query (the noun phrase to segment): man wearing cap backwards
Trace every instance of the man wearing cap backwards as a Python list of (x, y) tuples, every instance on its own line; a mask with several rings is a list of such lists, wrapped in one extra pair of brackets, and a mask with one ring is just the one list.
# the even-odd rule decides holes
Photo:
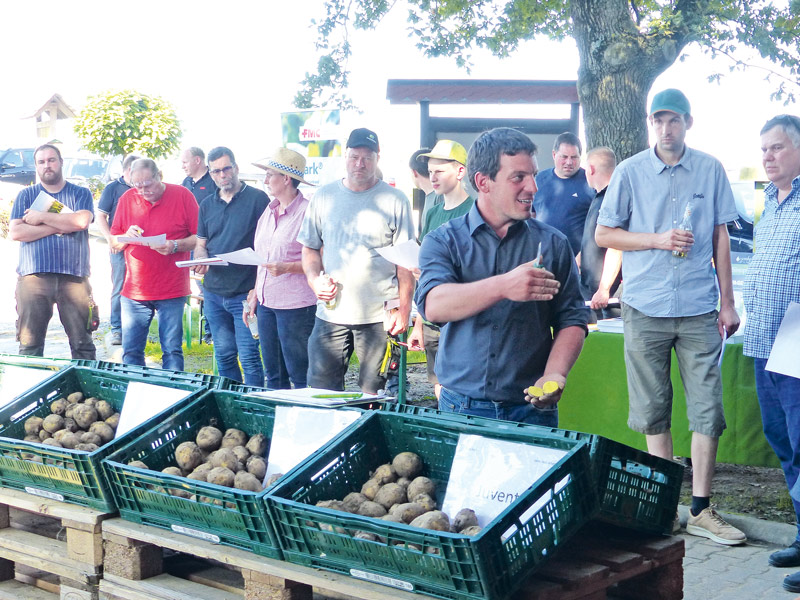
[[(761, 408), (764, 433), (781, 463), (796, 512), (798, 532), (796, 540), (789, 548), (772, 554), (769, 560), (771, 565), (781, 567), (800, 567), (800, 449), (800, 378), (766, 370), (766, 363), (771, 353), (778, 330), (791, 302), (800, 302), (800, 118), (790, 115), (781, 115), (768, 120), (761, 131), (761, 146), (764, 169), (771, 183), (766, 187), (764, 211), (756, 227), (754, 253), (745, 279), (744, 294), (747, 316), (744, 334), (744, 354), (754, 357), (756, 387)], [(784, 578), (783, 587), (790, 591), (800, 593), (800, 572)]]
[(573, 251), (576, 255), (580, 254), (582, 235), (587, 214), (595, 194), (594, 190), (589, 186), (584, 169), (580, 167), (581, 143), (578, 137), (569, 131), (556, 136), (552, 154), (555, 167), (540, 172), (535, 179), (538, 190), (534, 199), (534, 212), (537, 219), (554, 227), (567, 236)]
[[(685, 136), (693, 121), (688, 100), (680, 90), (668, 89), (654, 96), (649, 117), (656, 139), (656, 146), (622, 162), (613, 173), (600, 212), (596, 234), (597, 245), (623, 250), (623, 281), (622, 311), (629, 394), (629, 428), (645, 434), (649, 453), (668, 459), (674, 458), (671, 432), (672, 390), (670, 379), (671, 352), (674, 347), (684, 384), (689, 424), (692, 434), (693, 496), (686, 532), (707, 537), (721, 544), (734, 545), (747, 541), (743, 533), (723, 520), (709, 504), (718, 443), (725, 426), (720, 368), (717, 364), (724, 332), (731, 336), (740, 324), (734, 305), (729, 242), (726, 224), (737, 217), (732, 191), (722, 165), (714, 157), (685, 146)], [(692, 231), (679, 228), (690, 201)]]
[[(467, 164), (470, 178), (479, 196), (467, 214), (449, 221), (426, 235), (420, 250), (421, 275), (416, 295), (417, 305), (424, 318), (443, 327), (434, 369), (441, 385), (439, 410), (555, 427), (558, 423), (558, 405), (569, 371), (580, 353), (587, 330), (588, 309), (584, 306), (579, 287), (577, 267), (565, 235), (531, 217), (531, 204), (536, 191), (536, 147), (528, 137), (513, 129), (499, 128), (484, 133), (471, 145)], [(526, 396), (527, 387), (534, 385), (541, 387), (552, 380), (558, 389), (543, 396)]]
[[(264, 377), (258, 342), (242, 319), (243, 304), (256, 282), (257, 266), (232, 264), (194, 266), (195, 273), (204, 274), (204, 307), (214, 341), (214, 348), (219, 374), (241, 383), (243, 369), (245, 385), (264, 386)], [(239, 170), (231, 149), (219, 146), (208, 153), (209, 170), (218, 188), (216, 193), (203, 200), (200, 206), (195, 254), (196, 259), (253, 247), (256, 225), (270, 201), (265, 193), (239, 180)]]
[[(450, 220), (467, 214), (475, 201), (465, 190), (463, 180), (466, 174), (467, 150), (460, 144), (450, 140), (439, 140), (432, 151), (420, 156), (427, 157), (430, 180), (435, 193), (441, 195), (444, 200), (430, 208), (421, 226), (420, 241), (431, 231)], [(440, 334), (440, 329), (432, 323), (425, 321), (419, 314), (415, 321), (413, 331), (408, 340), (410, 349), (426, 351), (428, 380), (434, 385), (435, 397), (439, 399), (441, 386), (438, 381), (434, 369)]]
[(248, 295), (249, 310), (245, 316), (256, 314), (267, 388), (275, 389), (306, 388), (308, 364), (308, 340), (315, 322), (316, 296), (309, 286), (302, 269), (302, 245), (296, 240), (309, 202), (298, 188), (301, 183), (311, 185), (304, 179), (306, 160), (302, 155), (286, 148), (279, 148), (272, 156), (252, 164), (265, 170), (265, 183), (273, 199), (258, 221), (255, 234), (255, 252), (268, 261), (259, 266), (255, 286)]
[(399, 309), (391, 313), (388, 324), (389, 334), (399, 334), (407, 329), (415, 280), (411, 272), (390, 263), (379, 255), (375, 249), (401, 243), (414, 237), (410, 203), (404, 194), (377, 178), (379, 147), (377, 135), (369, 129), (360, 128), (352, 131), (348, 140), (345, 158), (346, 178), (321, 187), (315, 194), (307, 210), (298, 238), (303, 247), (302, 262), (305, 274), (318, 299), (315, 325), (309, 341), (308, 386), (342, 391), (350, 357), (355, 349), (360, 364), (359, 385), (363, 392), (376, 393), (385, 383), (379, 372), (386, 347), (386, 333), (384, 329), (384, 302), (399, 296)]

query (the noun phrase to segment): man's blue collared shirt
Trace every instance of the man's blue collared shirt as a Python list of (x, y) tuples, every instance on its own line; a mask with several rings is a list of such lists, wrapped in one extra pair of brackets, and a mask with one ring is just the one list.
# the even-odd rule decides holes
[(765, 190), (765, 202), (764, 211), (755, 229), (754, 254), (749, 265), (744, 287), (744, 298), (746, 310), (746, 323), (744, 333), (744, 355), (767, 360), (784, 315), (791, 302), (800, 302), (800, 176), (793, 178), (791, 192), (779, 205), (777, 200), (778, 188), (771, 182)]
[(415, 300), (424, 317), (427, 294), (438, 285), (449, 283), (469, 283), (509, 272), (521, 264), (535, 260), (540, 241), (543, 255), (543, 267), (552, 272), (561, 284), (560, 292), (549, 302), (518, 302), (503, 300), (470, 318), (443, 324), (435, 370), (440, 383), (452, 391), (474, 398), (524, 403), (524, 388), (533, 384), (543, 374), (553, 341), (553, 333), (571, 326), (586, 328), (588, 313), (580, 293), (577, 269), (567, 238), (555, 229), (533, 219), (514, 223), (502, 240), (483, 220), (476, 203), (467, 215), (449, 221), (425, 236), (420, 252), (421, 275)]
[(738, 215), (729, 182), (721, 163), (710, 155), (687, 147), (680, 161), (675, 166), (668, 166), (660, 160), (652, 147), (620, 163), (612, 176), (598, 218), (598, 225), (623, 229), (631, 232), (660, 233), (679, 227), (688, 201), (693, 203), (692, 225), (695, 242), (685, 258), (674, 257), (671, 251), (656, 249), (623, 252), (623, 301), (649, 317), (686, 317), (708, 313), (717, 307), (719, 295), (717, 281), (712, 264), (714, 227), (734, 220)]

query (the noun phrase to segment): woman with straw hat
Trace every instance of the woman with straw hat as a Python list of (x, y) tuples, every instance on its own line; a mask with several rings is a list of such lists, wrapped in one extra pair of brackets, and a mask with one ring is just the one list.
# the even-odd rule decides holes
[(267, 388), (282, 389), (306, 387), (306, 374), (308, 366), (307, 342), (314, 325), (317, 298), (309, 286), (301, 264), (302, 247), (297, 236), (309, 202), (298, 188), (301, 182), (310, 185), (304, 178), (306, 160), (300, 153), (280, 147), (272, 156), (252, 164), (265, 170), (265, 183), (272, 200), (258, 221), (255, 236), (255, 252), (266, 259), (266, 263), (259, 266), (255, 288), (248, 295), (249, 312), (245, 310), (244, 318), (256, 314)]

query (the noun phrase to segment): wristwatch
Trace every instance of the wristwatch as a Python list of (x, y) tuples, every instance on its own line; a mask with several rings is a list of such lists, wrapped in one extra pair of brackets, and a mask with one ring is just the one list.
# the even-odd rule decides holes
[(177, 252), (178, 250), (178, 241), (176, 240), (172, 240), (173, 246), (172, 252), (173, 254)]

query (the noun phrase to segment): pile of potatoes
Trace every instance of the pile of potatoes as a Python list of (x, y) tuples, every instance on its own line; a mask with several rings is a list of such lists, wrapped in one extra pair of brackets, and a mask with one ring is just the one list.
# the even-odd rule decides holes
[(24, 421), (25, 440), (63, 448), (92, 452), (114, 439), (120, 416), (109, 402), (95, 397), (85, 398), (83, 393), (79, 391), (70, 394), (65, 398), (53, 401), (50, 405), (51, 414), (44, 418), (33, 416)]
[[(269, 445), (269, 439), (260, 432), (250, 437), (244, 432), (238, 429), (230, 428), (224, 432), (212, 425), (201, 427), (194, 442), (188, 441), (178, 445), (174, 455), (175, 465), (164, 468), (161, 472), (172, 475), (238, 489), (259, 492), (263, 489), (262, 482), (266, 474), (267, 462), (264, 456)], [(192, 494), (184, 490), (173, 490), (169, 493), (177, 496), (192, 498)], [(149, 468), (144, 462), (136, 460), (128, 465), (145, 469)], [(266, 483), (267, 488), (282, 474), (272, 474)]]
[[(318, 502), (316, 506), (380, 519), (426, 529), (470, 535), (476, 535), (480, 530), (475, 512), (468, 508), (461, 509), (452, 519), (445, 513), (438, 509), (435, 499), (436, 491), (435, 483), (428, 478), (420, 475), (423, 469), (423, 462), (417, 454), (410, 452), (402, 452), (395, 456), (391, 462), (380, 466), (372, 473), (370, 479), (363, 484), (360, 491), (347, 494), (342, 500), (327, 500)], [(354, 537), (378, 541), (378, 537), (368, 532), (356, 532)]]

